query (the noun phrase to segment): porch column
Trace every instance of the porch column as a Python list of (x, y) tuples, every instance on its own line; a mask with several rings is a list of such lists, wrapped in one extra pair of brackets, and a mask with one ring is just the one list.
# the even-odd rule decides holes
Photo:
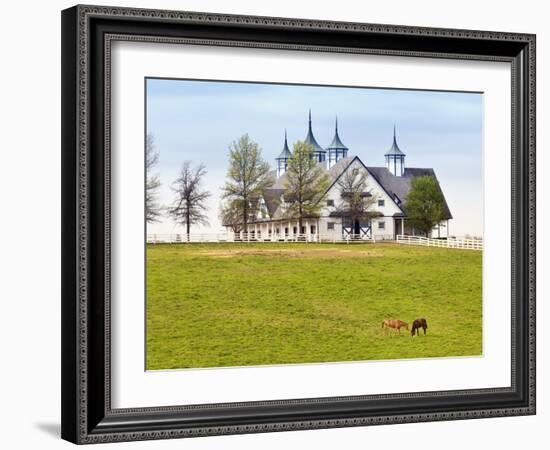
[(316, 232), (317, 236), (317, 240), (320, 241), (320, 219), (317, 219)]

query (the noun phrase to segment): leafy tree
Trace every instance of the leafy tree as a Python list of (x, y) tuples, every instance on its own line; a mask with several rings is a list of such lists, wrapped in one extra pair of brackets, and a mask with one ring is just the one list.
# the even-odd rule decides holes
[(322, 167), (311, 155), (313, 151), (313, 146), (302, 141), (299, 141), (294, 144), (292, 154), (288, 161), (286, 175), (284, 199), (287, 204), (285, 214), (288, 218), (298, 219), (300, 231), (302, 228), (304, 218), (313, 217), (318, 217), (323, 206), (322, 202), (326, 196), (326, 192), (330, 184), (330, 180), (327, 174)]
[(380, 216), (379, 212), (371, 208), (378, 201), (367, 189), (367, 183), (368, 175), (367, 171), (356, 168), (346, 171), (338, 181), (337, 184), (340, 189), (341, 200), (337, 208), (336, 212), (344, 221), (352, 225), (357, 221), (368, 221), (374, 217)]
[(431, 230), (440, 222), (444, 219), (444, 198), (437, 181), (434, 176), (424, 176), (420, 177), (416, 177), (411, 180), (411, 188), (406, 198), (406, 211), (408, 223), (428, 236)]
[(174, 203), (168, 210), (169, 214), (175, 222), (185, 226), (188, 239), (190, 231), (191, 225), (197, 224), (208, 225), (207, 213), (207, 208), (205, 201), (211, 196), (210, 192), (202, 189), (202, 184), (203, 178), (207, 172), (204, 165), (200, 163), (194, 170), (190, 161), (185, 161), (181, 167), (179, 176), (173, 183), (171, 188), (175, 195)]
[(241, 217), (242, 229), (246, 230), (248, 222), (253, 218), (257, 210), (259, 202), (263, 189), (269, 186), (272, 181), (269, 176), (270, 167), (268, 163), (262, 159), (261, 148), (245, 134), (231, 144), (229, 148), (229, 167), (227, 173), (228, 180), (222, 188), (222, 197), (229, 201), (229, 205), (239, 205)]
[(154, 175), (151, 173), (154, 167), (158, 164), (159, 154), (155, 149), (153, 135), (149, 133), (146, 137), (146, 144), (145, 148), (146, 154), (146, 222), (149, 223), (153, 223), (158, 222), (162, 209), (158, 202), (158, 190), (161, 184), (158, 174)]

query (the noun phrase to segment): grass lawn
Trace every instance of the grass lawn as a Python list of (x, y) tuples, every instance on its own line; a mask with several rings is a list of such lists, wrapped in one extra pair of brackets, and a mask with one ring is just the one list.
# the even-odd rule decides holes
[[(189, 368), (429, 357), (480, 355), (482, 351), (482, 254), (478, 251), (430, 248), (392, 244), (328, 244), (272, 243), (250, 244), (159, 244), (147, 246), (147, 370)], [(427, 336), (413, 337), (407, 332), (385, 334), (380, 327), (385, 318), (400, 319), (410, 323), (417, 317), (426, 317), (428, 324)]]

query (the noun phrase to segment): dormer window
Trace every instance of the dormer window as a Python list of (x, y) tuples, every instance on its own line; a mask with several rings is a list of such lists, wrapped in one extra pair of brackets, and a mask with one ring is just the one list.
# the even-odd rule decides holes
[(401, 203), (401, 201), (399, 197), (395, 194), (394, 195), (394, 200), (397, 205), (400, 205)]

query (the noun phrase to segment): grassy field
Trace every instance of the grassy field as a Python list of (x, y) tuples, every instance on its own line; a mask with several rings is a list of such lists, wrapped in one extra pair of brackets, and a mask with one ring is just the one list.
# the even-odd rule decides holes
[[(394, 244), (220, 244), (160, 244), (147, 246), (147, 369), (189, 368), (406, 358), (480, 355), (482, 351), (482, 257), (479, 251), (402, 246)], [(411, 323), (417, 317), (426, 317), (429, 326), (427, 336), (412, 337), (406, 332), (385, 334), (381, 328), (382, 319), (395, 318)]]

